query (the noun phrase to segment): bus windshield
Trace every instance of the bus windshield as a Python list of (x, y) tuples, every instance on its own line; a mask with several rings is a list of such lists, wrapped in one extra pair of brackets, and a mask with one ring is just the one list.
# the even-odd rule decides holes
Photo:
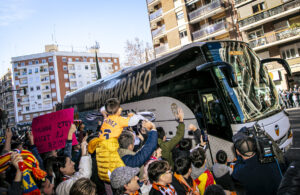
[(225, 95), (229, 97), (239, 112), (240, 119), (235, 122), (243, 122), (257, 120), (280, 110), (278, 95), (275, 86), (268, 73), (267, 69), (263, 66), (261, 66), (260, 60), (251, 49), (248, 48), (245, 43), (237, 42), (212, 42), (202, 46), (207, 59), (209, 62), (218, 61), (225, 61), (233, 66), (238, 86), (233, 88), (230, 88), (222, 72), (216, 67), (214, 70), (216, 75), (220, 82), (224, 91)]

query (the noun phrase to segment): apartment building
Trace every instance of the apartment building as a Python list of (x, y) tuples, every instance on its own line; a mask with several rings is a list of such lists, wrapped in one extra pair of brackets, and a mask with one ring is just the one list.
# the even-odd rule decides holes
[(15, 114), (13, 96), (13, 92), (10, 90), (13, 90), (12, 79), (12, 74), (10, 68), (7, 73), (3, 76), (0, 79), (0, 109), (5, 110), (7, 114), (7, 123), (9, 127), (13, 127), (15, 124)]
[(241, 37), (238, 33), (236, 22), (237, 22), (237, 17), (233, 5), (232, 0), (147, 0), (147, 5), (151, 30), (153, 45), (155, 52), (157, 58), (165, 54), (178, 49), (185, 45), (193, 42), (210, 40), (233, 39), (238, 39)]
[[(21, 56), (12, 58), (13, 72), (13, 81), (16, 89), (26, 88), (28, 93), (24, 94), (22, 90), (14, 94), (15, 104), (16, 122), (21, 123), (30, 122), (34, 117), (52, 112), (54, 106), (58, 103), (63, 101), (65, 94), (85, 86), (88, 84), (97, 80), (97, 73), (95, 53), (83, 52), (76, 52), (58, 51), (57, 45), (46, 46), (45, 53), (43, 53)], [(110, 53), (97, 53), (101, 76), (104, 77), (120, 69), (119, 55)]]
[(293, 82), (287, 82), (286, 73), (282, 67), (278, 64), (274, 63), (268, 65), (269, 72), (275, 83), (278, 89), (287, 89), (296, 85), (300, 86), (300, 0), (235, 0), (235, 7), (237, 11), (239, 29), (242, 35), (243, 41), (248, 42), (255, 52), (262, 58), (277, 57), (287, 59), (293, 74)]

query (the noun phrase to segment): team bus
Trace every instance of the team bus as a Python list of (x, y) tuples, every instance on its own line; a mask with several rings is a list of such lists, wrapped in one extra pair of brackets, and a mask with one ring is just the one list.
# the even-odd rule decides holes
[(87, 86), (66, 95), (64, 99), (64, 108), (74, 107), (75, 113), (82, 121), (88, 125), (97, 117), (100, 109), (107, 99), (114, 97), (119, 99), (124, 112), (151, 112), (156, 116), (155, 124), (164, 128), (168, 139), (175, 135), (177, 123), (175, 117), (178, 108), (182, 108), (184, 112), (186, 129), (185, 138), (193, 138), (187, 129), (189, 124), (193, 124), (200, 128), (205, 128), (208, 133), (212, 159), (219, 149), (224, 149), (232, 158), (232, 135), (245, 126), (251, 126), (257, 122), (274, 140), (282, 150), (286, 150), (291, 145), (293, 137), (288, 117), (279, 103), (279, 98), (274, 84), (267, 71), (265, 63), (280, 63), (290, 76), (290, 70), (286, 60), (275, 58), (261, 60), (246, 43), (238, 41), (213, 41), (211, 42), (198, 42), (190, 44), (174, 52), (141, 65), (123, 69), (106, 78), (101, 79)]

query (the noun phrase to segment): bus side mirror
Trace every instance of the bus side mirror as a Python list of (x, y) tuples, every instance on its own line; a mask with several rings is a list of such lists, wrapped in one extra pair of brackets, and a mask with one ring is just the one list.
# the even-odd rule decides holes
[(291, 77), (292, 73), (291, 75), (291, 70), (289, 65), (287, 61), (283, 59), (279, 58), (269, 58), (261, 60), (261, 64), (264, 65), (266, 63), (272, 62), (276, 62), (282, 65), (286, 72), (289, 77)]
[(226, 62), (220, 61), (222, 62), (211, 62), (200, 65), (196, 67), (197, 71), (202, 71), (206, 69), (212, 68), (213, 67), (217, 67), (221, 70), (224, 75), (230, 86), (231, 87), (236, 87), (239, 85), (236, 82), (235, 74), (233, 69), (231, 65)]

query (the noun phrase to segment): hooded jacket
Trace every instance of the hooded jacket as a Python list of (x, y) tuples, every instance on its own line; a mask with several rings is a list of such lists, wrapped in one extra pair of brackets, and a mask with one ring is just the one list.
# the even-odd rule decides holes
[(180, 141), (184, 136), (185, 128), (185, 126), (183, 122), (180, 122), (178, 126), (177, 127), (176, 135), (169, 141), (163, 141), (162, 139), (158, 139), (158, 144), (162, 150), (162, 158), (166, 160), (170, 165), (172, 168), (174, 165), (174, 163), (172, 159), (172, 150)]

